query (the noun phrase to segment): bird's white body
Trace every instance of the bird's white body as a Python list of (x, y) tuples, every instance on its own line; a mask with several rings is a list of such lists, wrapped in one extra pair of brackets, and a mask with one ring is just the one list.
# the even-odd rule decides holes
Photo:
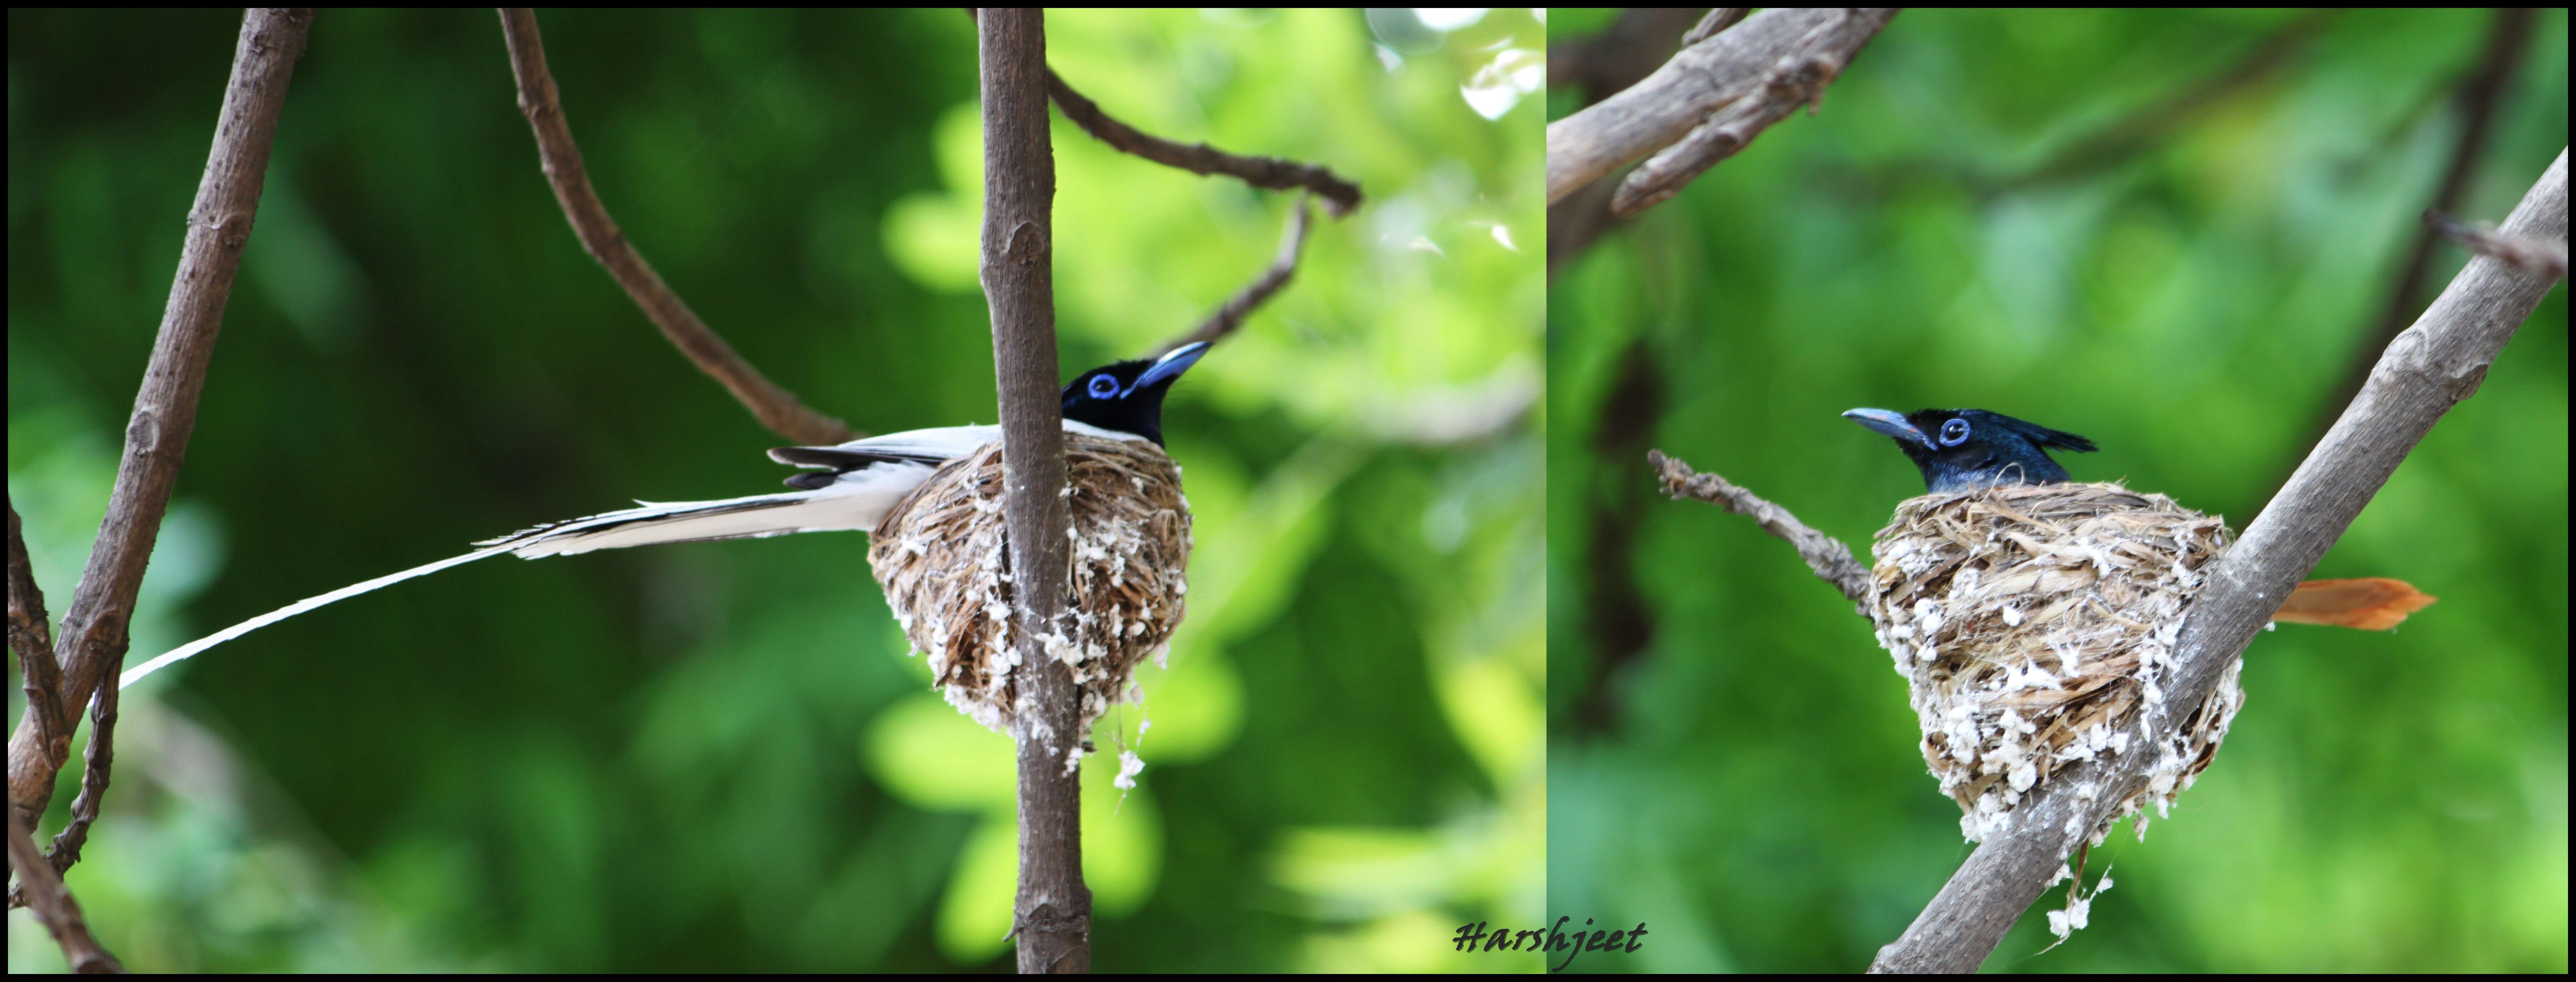
[[(771, 453), (779, 461), (834, 472), (812, 475), (805, 490), (702, 502), (662, 503), (639, 502), (639, 507), (552, 523), (479, 543), (482, 549), (312, 597), (190, 643), (126, 671), (118, 684), (126, 687), (157, 670), (250, 631), (324, 605), (464, 563), (505, 553), (529, 559), (652, 544), (775, 536), (807, 532), (873, 529), (892, 506), (930, 477), (939, 465), (1001, 438), (999, 426), (973, 425), (907, 431), (854, 440), (830, 447), (783, 448)], [(1141, 440), (1145, 437), (1067, 420), (1065, 431), (1111, 440)], [(809, 462), (837, 458), (840, 463)]]

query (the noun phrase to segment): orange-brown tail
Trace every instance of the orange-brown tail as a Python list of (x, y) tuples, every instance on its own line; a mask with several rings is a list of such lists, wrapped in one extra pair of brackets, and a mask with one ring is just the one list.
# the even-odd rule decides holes
[(2412, 613), (2434, 603), (2437, 598), (2423, 593), (2404, 581), (2387, 578), (2308, 580), (2297, 585), (2287, 602), (2274, 614), (2274, 621), (2342, 626), (2368, 630), (2383, 630), (2395, 627)]

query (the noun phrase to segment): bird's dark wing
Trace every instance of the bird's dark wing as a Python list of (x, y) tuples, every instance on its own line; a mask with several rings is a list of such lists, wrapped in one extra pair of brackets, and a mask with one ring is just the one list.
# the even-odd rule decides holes
[(788, 486), (812, 491), (828, 486), (845, 474), (883, 464), (926, 464), (934, 467), (968, 453), (1000, 437), (998, 426), (978, 425), (913, 430), (865, 438), (831, 446), (780, 447), (769, 451), (770, 458), (780, 463), (819, 469), (812, 473), (800, 474), (785, 480)]

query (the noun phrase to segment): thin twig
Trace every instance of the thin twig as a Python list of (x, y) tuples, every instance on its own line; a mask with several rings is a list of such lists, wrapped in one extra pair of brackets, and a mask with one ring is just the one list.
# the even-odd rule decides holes
[[(1362, 200), (1361, 188), (1322, 166), (1277, 158), (1232, 154), (1204, 144), (1185, 145), (1143, 132), (1107, 115), (1095, 102), (1074, 89), (1050, 68), (1046, 73), (1049, 95), (1063, 113), (1093, 137), (1122, 152), (1202, 175), (1227, 174), (1255, 187), (1282, 190), (1303, 188), (1326, 199), (1328, 214), (1339, 219), (1357, 208)], [(981, 8), (969, 8), (964, 11), (973, 18)]]
[(2424, 222), (2445, 237), (2478, 254), (2495, 258), (2520, 268), (2564, 278), (2568, 271), (2568, 250), (2566, 241), (2545, 241), (2506, 235), (2483, 225), (2462, 222), (2429, 208), (2423, 215)]
[[(126, 442), (98, 539), (54, 642), (62, 672), (61, 711), (65, 717), (90, 702), (103, 679), (114, 678), (126, 652), (133, 605), (188, 443), (223, 313), (254, 221), (283, 100), (313, 15), (310, 9), (253, 8), (246, 13), (204, 174), (186, 223), (186, 233), (170, 296), (125, 432)], [(31, 718), (22, 720), (9, 745), (9, 795), (15, 816), (42, 816), (59, 769)]]
[(117, 720), (121, 686), (101, 685), (93, 696), (90, 708), (92, 735), (84, 749), (84, 768), (80, 791), (73, 802), (70, 822), (53, 838), (46, 857), (58, 871), (65, 870), (78, 862), (90, 828), (98, 818), (112, 771), (115, 724)]
[(1842, 542), (1807, 526), (1786, 509), (1757, 496), (1715, 474), (1697, 472), (1683, 462), (1655, 450), (1647, 455), (1666, 491), (1677, 498), (1687, 497), (1714, 504), (1754, 519), (1761, 528), (1793, 546), (1814, 574), (1857, 603), (1866, 600), (1872, 589), (1871, 573)]
[[(23, 538), (21, 520), (11, 501), (8, 506), (6, 557), (8, 604), (8, 645), (20, 662), (28, 711), (45, 757), (56, 771), (66, 762), (71, 734), (61, 696), (60, 668), (54, 656), (49, 620), (40, 586), (35, 582)], [(21, 815), (32, 826), (39, 816)]]
[[(57, 877), (79, 861), (89, 830), (98, 818), (103, 798), (109, 786), (113, 760), (113, 739), (121, 688), (115, 685), (101, 685), (93, 696), (91, 704), (92, 736), (85, 749), (81, 789), (72, 806), (70, 822), (54, 836), (42, 859)], [(7, 907), (14, 909), (27, 903), (24, 881), (10, 889)]]
[(71, 972), (83, 974), (123, 974), (123, 966), (92, 935), (79, 906), (60, 879), (59, 873), (35, 850), (30, 825), (11, 810), (7, 825), (7, 851), (12, 867), (18, 874), (27, 904), (62, 949)]
[(1050, 70), (1047, 75), (1049, 92), (1066, 117), (1114, 149), (1197, 174), (1227, 174), (1255, 187), (1278, 189), (1305, 188), (1326, 200), (1328, 214), (1338, 218), (1358, 208), (1363, 196), (1359, 187), (1321, 166), (1277, 158), (1239, 155), (1218, 150), (1204, 143), (1186, 145), (1147, 134), (1109, 116)]
[(1759, 93), (1784, 66), (1796, 70), (1811, 59), (1821, 59), (1836, 71), (1894, 15), (1894, 8), (1770, 8), (1719, 34), (1681, 50), (1645, 80), (1601, 102), (1547, 125), (1546, 195), (1550, 203), (1628, 163), (1677, 143), (1733, 102)]
[(1157, 349), (1156, 356), (1190, 343), (1219, 341), (1238, 330), (1249, 314), (1285, 286), (1296, 271), (1310, 222), (1307, 194), (1301, 193), (1294, 205), (1277, 253), (1269, 266), (1191, 332)]
[(1655, 154), (1625, 177), (1611, 202), (1612, 213), (1625, 217), (1634, 215), (1673, 196), (1708, 169), (1739, 152), (1763, 132), (1802, 106), (1814, 112), (1825, 90), (1863, 45), (1883, 28), (1895, 11), (1851, 9), (1837, 22), (1826, 25), (1782, 54), (1751, 89), (1717, 110), (1685, 136)]
[(585, 251), (604, 267), (661, 332), (697, 368), (720, 383), (765, 426), (788, 440), (810, 444), (840, 443), (860, 435), (842, 421), (811, 409), (748, 363), (681, 300), (627, 239), (603, 205), (587, 176), (583, 158), (568, 128), (556, 84), (550, 74), (533, 11), (526, 8), (501, 8), (500, 17), (519, 94), (518, 103), (535, 136), (544, 172)]
[[(2177, 669), (2166, 690), (2166, 705), (2199, 706), (2249, 641), (2423, 437), (2452, 406), (2474, 394), (2497, 355), (2558, 279), (2482, 257), (2471, 260), (2415, 323), (2391, 343), (2361, 391), (2284, 487), (2227, 553), (2203, 570), (2209, 584), (2190, 608), (2175, 646)], [(1872, 972), (1974, 972), (2108, 810), (2142, 788), (2151, 762), (2138, 755), (2113, 755), (2065, 768), (2017, 807), (2012, 826), (1982, 843), (1903, 934), (1880, 951)], [(2501, 227), (2505, 234), (2541, 241), (2567, 236), (2568, 155), (2564, 148)], [(2188, 714), (2170, 713), (2152, 719), (2143, 746), (2163, 746)]]
[(992, 7), (978, 18), (985, 182), (981, 276), (993, 331), (1006, 483), (1003, 506), (1016, 605), (1016, 654), (1029, 680), (1014, 718), (1017, 758), (1020, 869), (1013, 916), (1020, 972), (1088, 972), (1090, 965), (1091, 894), (1082, 880), (1079, 763), (1082, 738), (1078, 690), (1067, 665), (1049, 653), (1046, 638), (1061, 637), (1070, 547), (1051, 273), (1052, 233), (1050, 213), (1055, 181), (1048, 117), (1044, 25), (1037, 9)]

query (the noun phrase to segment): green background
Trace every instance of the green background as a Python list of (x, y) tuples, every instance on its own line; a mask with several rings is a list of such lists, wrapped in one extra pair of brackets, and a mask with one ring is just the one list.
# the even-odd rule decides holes
[[(1925, 774), (1902, 682), (1850, 606), (1748, 519), (1654, 493), (1642, 456), (1652, 446), (1724, 475), (1859, 549), (1921, 480), (1890, 442), (1837, 417), (1851, 407), (1986, 407), (2094, 438), (2102, 452), (2061, 458), (2079, 480), (2123, 479), (2243, 526), (2312, 443), (2357, 362), (2462, 126), (2457, 90), (2495, 17), (2491, 12), (1908, 12), (1869, 44), (1822, 100), (1559, 270), (1549, 293), (1549, 912), (1650, 925), (1643, 951), (1578, 969), (1853, 972), (1900, 932), (1967, 854), (1955, 807)], [(2044, 896), (1988, 963), (2018, 971), (2565, 971), (2567, 967), (2567, 325), (2564, 289), (2552, 293), (2470, 398), (2434, 428), (2316, 571), (2316, 576), (2401, 575), (2443, 600), (2389, 635), (2289, 625), (2254, 640), (2243, 680), (2250, 699), (2218, 760), (2141, 845), (2122, 826), (2087, 873), (2116, 866), (2085, 932), (2045, 955)], [(2548, 11), (2531, 28), (2458, 212), (2498, 221), (2567, 143), (2567, 19)], [(2152, 108), (2231, 72), (2287, 30), (2303, 32), (2250, 77), (2166, 117)], [(1592, 37), (1613, 13), (1558, 11), (1553, 41)], [(2437, 288), (2464, 260), (2445, 244), (2429, 272)], [(1581, 106), (1581, 93), (1551, 90), (1552, 118)], [(2104, 134), (2124, 134), (2108, 154), (2075, 153)]]
[[(1165, 426), (1198, 520), (1189, 621), (1104, 746), (1135, 746), (1149, 764), (1131, 795), (1093, 781), (1086, 828), (1100, 970), (1404, 969), (1459, 964), (1448, 937), (1464, 921), (1535, 922), (1542, 876), (1541, 25), (1523, 8), (1435, 26), (1400, 12), (1063, 12), (1049, 16), (1051, 64), (1115, 117), (1178, 141), (1323, 163), (1364, 186), (1363, 210), (1316, 226), (1296, 280), (1177, 387)], [(806, 971), (1006, 968), (1012, 864), (1009, 744), (946, 708), (886, 614), (856, 536), (821, 535), (474, 564), (345, 603), (232, 642), (127, 694), (110, 804), (70, 882), (104, 943), (146, 971)], [(290, 89), (267, 188), (136, 624), (133, 661), (295, 599), (462, 551), (470, 540), (625, 503), (760, 494), (783, 476), (760, 452), (781, 442), (670, 349), (576, 243), (540, 175), (491, 11), (321, 13)], [(980, 166), (972, 24), (954, 10), (832, 13), (546, 11), (540, 18), (568, 116), (606, 206), (675, 290), (751, 361), (811, 404), (871, 432), (993, 419), (993, 367), (976, 272)], [(9, 477), (43, 587), (59, 615), (103, 511), (123, 426), (165, 297), (237, 35), (238, 13), (11, 13), (9, 20)], [(1293, 198), (1116, 155), (1059, 119), (1056, 278), (1065, 372), (1140, 353), (1189, 329), (1270, 260)], [(11, 970), (59, 970), (59, 954), (29, 916), (10, 916)], [(66, 770), (48, 831), (63, 821), (78, 769)]]

